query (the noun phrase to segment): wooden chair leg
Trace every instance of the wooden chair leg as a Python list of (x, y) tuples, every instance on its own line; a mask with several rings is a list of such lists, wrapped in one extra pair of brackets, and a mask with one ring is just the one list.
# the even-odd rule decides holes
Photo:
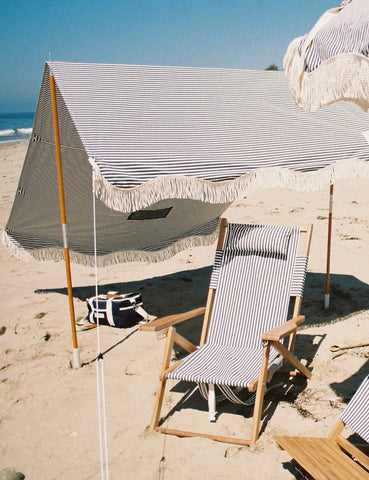
[(166, 379), (162, 380), (160, 378), (157, 389), (156, 394), (153, 411), (150, 425), (149, 430), (152, 431), (158, 426), (160, 418), (161, 411), (164, 395), (166, 383)]
[(336, 424), (334, 426), (327, 438), (330, 442), (336, 442), (338, 437), (341, 433), (345, 426), (342, 420), (338, 420)]
[(156, 394), (152, 416), (150, 425), (149, 430), (152, 431), (157, 427), (159, 423), (161, 410), (165, 391), (166, 381), (166, 376), (164, 372), (168, 369), (170, 363), (176, 330), (173, 326), (168, 329), (167, 335), (162, 364)]
[(253, 414), (252, 428), (251, 431), (250, 446), (254, 445), (258, 437), (260, 428), (261, 417), (265, 390), (266, 386), (266, 382), (268, 377), (268, 365), (270, 349), (270, 342), (264, 342), (262, 358), (260, 372), (256, 394), (255, 404)]
[(276, 350), (284, 357), (284, 359), (291, 363), (291, 365), (301, 372), (304, 376), (310, 379), (312, 375), (310, 371), (289, 351), (286, 347), (279, 342), (277, 341), (271, 341), (271, 343)]
[(296, 332), (292, 334), (291, 334), (289, 338), (288, 346), (288, 350), (293, 354), (294, 352), (296, 337)]

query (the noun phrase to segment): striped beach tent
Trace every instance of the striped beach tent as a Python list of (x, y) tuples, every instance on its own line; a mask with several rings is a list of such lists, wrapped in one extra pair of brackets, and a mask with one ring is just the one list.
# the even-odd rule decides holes
[(93, 64), (47, 62), (34, 121), (33, 131), (12, 209), (4, 234), (5, 243), (21, 256), (30, 255), (37, 259), (63, 259), (63, 238), (60, 222), (53, 108), (50, 92), (51, 82), (55, 87), (55, 103), (59, 148), (63, 173), (69, 248), (72, 261), (89, 264), (94, 262), (94, 214), (96, 222), (96, 244), (98, 265), (104, 265), (129, 260), (161, 260), (190, 245), (200, 245), (215, 241), (219, 217), (236, 198), (257, 188), (278, 186), (307, 191), (327, 187), (331, 181), (349, 176), (369, 175), (369, 153), (367, 116), (349, 104), (336, 105), (310, 116), (294, 106), (284, 72), (202, 68)]

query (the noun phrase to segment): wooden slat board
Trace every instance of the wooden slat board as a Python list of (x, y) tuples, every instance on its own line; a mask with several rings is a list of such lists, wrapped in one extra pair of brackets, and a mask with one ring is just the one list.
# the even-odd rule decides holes
[(369, 480), (369, 473), (365, 470), (342, 451), (337, 444), (333, 444), (324, 438), (276, 436), (274, 437), (280, 447), (289, 452), (292, 457), (308, 472), (317, 480)]

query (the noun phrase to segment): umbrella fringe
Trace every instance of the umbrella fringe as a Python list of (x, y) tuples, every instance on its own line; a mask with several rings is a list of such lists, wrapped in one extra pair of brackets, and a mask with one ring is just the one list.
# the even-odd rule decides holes
[[(255, 170), (242, 177), (231, 181), (215, 183), (207, 182), (190, 177), (161, 177), (130, 191), (124, 191), (115, 187), (104, 181), (100, 181), (98, 194), (110, 208), (128, 208), (133, 203), (137, 209), (150, 205), (150, 201), (155, 202), (167, 197), (168, 191), (163, 191), (166, 187), (174, 195), (181, 195), (184, 199), (192, 195), (198, 200), (217, 203), (232, 202), (242, 195), (247, 195), (260, 188), (284, 188), (300, 192), (317, 191), (330, 187), (329, 185), (346, 179), (359, 177), (369, 179), (369, 162), (359, 159), (346, 159), (322, 169), (309, 172), (298, 172), (280, 168), (267, 168)], [(217, 231), (209, 235), (201, 236), (192, 236), (179, 240), (165, 248), (153, 251), (147, 250), (133, 250), (117, 252), (98, 256), (98, 267), (103, 267), (125, 262), (135, 262), (142, 261), (157, 262), (165, 260), (185, 249), (190, 247), (211, 245), (216, 241)], [(22, 260), (57, 261), (65, 260), (63, 248), (25, 249), (14, 239), (4, 231), (0, 231), (0, 242), (9, 249), (12, 255)], [(76, 252), (70, 249), (71, 262), (94, 267), (94, 256)], [(207, 188), (200, 192), (205, 183)], [(148, 193), (145, 198), (146, 189)]]
[(290, 85), (295, 101), (296, 105), (305, 110), (311, 112), (315, 111), (324, 106), (340, 101), (348, 101), (356, 104), (366, 113), (369, 108), (369, 59), (364, 55), (357, 53), (344, 53), (331, 58), (311, 72), (305, 72), (305, 62), (298, 50), (301, 37), (291, 41), (284, 58), (284, 67), (289, 77)]

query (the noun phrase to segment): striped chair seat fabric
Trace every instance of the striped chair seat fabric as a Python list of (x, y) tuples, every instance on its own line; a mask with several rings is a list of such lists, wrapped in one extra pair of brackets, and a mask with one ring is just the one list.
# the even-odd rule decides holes
[[(261, 333), (286, 322), (291, 293), (301, 294), (305, 278), (307, 258), (301, 256), (297, 262), (296, 255), (300, 231), (294, 227), (261, 226), (249, 225), (229, 224), (227, 230), (223, 251), (217, 251), (211, 283), (211, 288), (216, 288), (216, 292), (206, 344), (186, 357), (183, 363), (175, 370), (167, 375), (167, 378), (196, 382), (241, 387), (245, 387), (258, 376), (262, 351)], [(277, 358), (277, 352), (272, 349), (269, 360), (270, 364)]]
[(352, 398), (341, 416), (341, 420), (367, 442), (369, 443), (369, 374), (363, 381), (358, 389)]

